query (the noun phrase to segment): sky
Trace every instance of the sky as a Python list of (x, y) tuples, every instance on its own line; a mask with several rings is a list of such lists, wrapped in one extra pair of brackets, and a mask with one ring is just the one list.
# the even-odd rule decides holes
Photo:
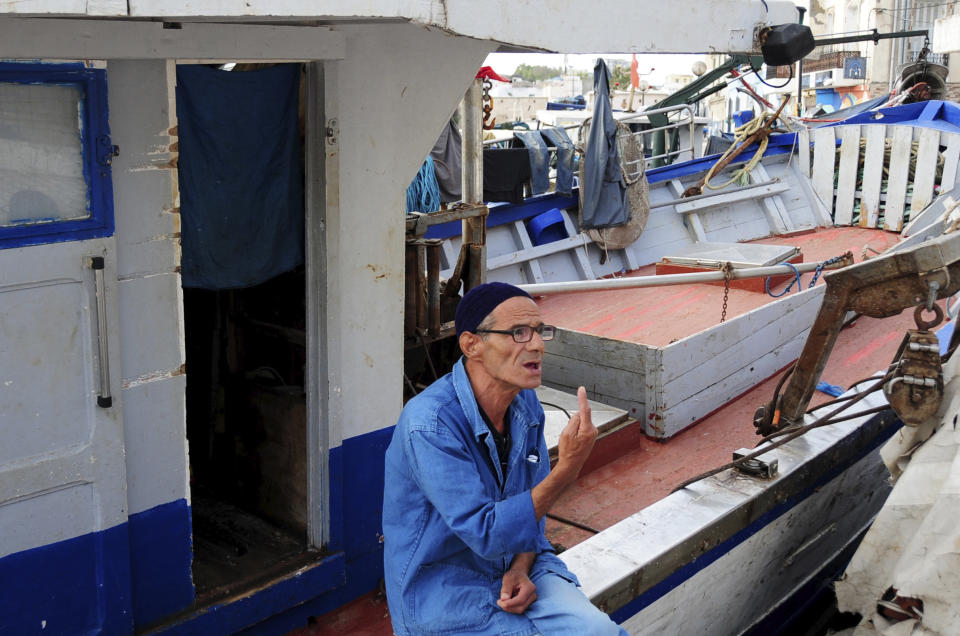
[[(669, 74), (691, 74), (691, 65), (698, 60), (706, 60), (704, 55), (690, 54), (637, 54), (639, 66), (638, 71), (641, 77), (652, 83), (662, 82)], [(519, 64), (524, 64), (562, 68), (564, 64), (564, 54), (534, 53), (490, 53), (483, 65), (490, 66), (498, 73), (504, 75), (511, 75)], [(601, 54), (570, 54), (566, 56), (568, 67), (572, 70), (583, 70), (592, 71), (596, 58), (631, 60), (630, 54)]]

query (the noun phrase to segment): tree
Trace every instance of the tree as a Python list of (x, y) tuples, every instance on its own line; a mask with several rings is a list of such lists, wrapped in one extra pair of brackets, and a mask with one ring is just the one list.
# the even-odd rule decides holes
[(550, 67), (539, 65), (535, 65), (520, 64), (516, 68), (512, 76), (517, 77), (529, 82), (534, 82), (548, 79), (562, 75), (562, 70), (559, 68)]

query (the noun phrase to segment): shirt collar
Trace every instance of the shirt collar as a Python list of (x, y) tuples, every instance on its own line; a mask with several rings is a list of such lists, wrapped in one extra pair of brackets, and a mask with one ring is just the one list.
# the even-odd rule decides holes
[[(461, 357), (454, 366), (452, 371), (453, 383), (458, 399), (466, 416), (475, 438), (479, 438), (482, 434), (489, 434), (489, 428), (480, 415), (478, 405), (464, 365), (465, 358)], [(529, 411), (525, 402), (519, 397), (526, 392), (522, 391), (511, 402), (509, 410), (511, 421), (518, 417), (529, 427), (535, 426), (539, 423), (537, 417)], [(510, 421), (505, 424), (510, 427)]]

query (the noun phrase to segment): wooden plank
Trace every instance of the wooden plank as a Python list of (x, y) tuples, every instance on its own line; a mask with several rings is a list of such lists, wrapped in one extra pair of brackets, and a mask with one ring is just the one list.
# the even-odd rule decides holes
[(958, 164), (960, 164), (960, 134), (944, 132), (941, 137), (941, 143), (947, 147), (943, 153), (945, 161), (940, 183), (942, 192), (952, 189), (954, 185), (958, 182)]
[(912, 127), (896, 125), (888, 127), (888, 132), (892, 131), (892, 139), (886, 197), (886, 202), (883, 227), (887, 230), (898, 232), (902, 229), (912, 143)]
[[(786, 365), (793, 359), (780, 349), (798, 337), (805, 338), (818, 309), (822, 295), (794, 294), (804, 300), (799, 303), (792, 303), (792, 307), (781, 314), (765, 312), (761, 318), (751, 317), (747, 314), (736, 318), (743, 323), (737, 326), (738, 331), (751, 331), (749, 337), (730, 343), (719, 356), (693, 358), (693, 362), (683, 366), (668, 362), (673, 358), (669, 346), (664, 350), (665, 370), (663, 380), (664, 393), (670, 406), (692, 397), (714, 385), (734, 376), (746, 377), (756, 384), (772, 374), (772, 370), (755, 368), (753, 363), (773, 352), (783, 360), (781, 367)], [(789, 355), (799, 355), (798, 350)], [(688, 351), (682, 357), (689, 358)]]
[(799, 168), (802, 175), (808, 178), (811, 176), (810, 145), (811, 141), (809, 128), (805, 127), (799, 131), (798, 136), (797, 148)]
[(830, 211), (830, 217), (833, 218), (834, 202), (834, 170), (836, 149), (834, 127), (825, 127), (813, 130), (814, 148), (812, 175), (813, 190), (820, 199), (826, 209)]
[[(512, 224), (515, 238), (519, 243), (522, 250), (530, 249), (534, 246), (528, 233), (526, 225), (523, 221), (518, 220)], [(543, 275), (540, 264), (535, 257), (525, 263), (524, 268), (526, 274), (529, 282), (540, 283), (544, 281)]]
[[(712, 375), (719, 376), (739, 368), (742, 360), (727, 360), (731, 351), (763, 348), (772, 349), (776, 347), (776, 341), (769, 344), (758, 335), (772, 329), (770, 334), (763, 337), (784, 342), (800, 331), (809, 328), (815, 313), (821, 304), (825, 286), (819, 285), (814, 288), (791, 294), (740, 316), (733, 320), (719, 324), (670, 344), (664, 350), (665, 384), (673, 382), (687, 374), (689, 370), (708, 364)], [(692, 391), (707, 385), (701, 382), (692, 387)], [(738, 353), (746, 358), (760, 354)], [(777, 330), (783, 330), (785, 334), (778, 334)]]
[[(787, 212), (782, 199), (779, 193), (769, 197), (764, 197), (761, 201), (770, 229), (773, 234), (781, 234), (793, 231), (794, 225)], [(748, 176), (753, 183), (760, 182), (769, 181), (770, 178), (762, 163), (758, 163)], [(787, 188), (786, 192), (789, 192), (789, 187), (785, 182), (784, 184)]]
[(661, 424), (663, 437), (670, 437), (697, 421), (704, 418), (719, 407), (730, 402), (748, 391), (763, 380), (770, 377), (799, 357), (806, 340), (807, 331), (803, 331), (773, 350), (767, 352), (760, 357), (749, 361), (749, 365), (725, 376), (691, 396), (681, 397), (673, 392), (683, 389), (683, 382), (663, 386), (664, 402), (668, 405), (665, 409), (656, 411)]
[(188, 59), (210, 61), (232, 61), (247, 60), (272, 61), (344, 59), (346, 36), (325, 26), (290, 26), (183, 22), (178, 29), (165, 29), (161, 22), (15, 18), (0, 20), (0, 58), (57, 59)]
[(864, 155), (864, 167), (860, 199), (861, 207), (859, 225), (863, 227), (874, 228), (878, 227), (881, 192), (885, 159), (884, 145), (886, 133), (886, 125), (864, 125), (862, 129), (866, 144)]
[[(583, 249), (573, 248), (571, 256), (574, 258), (574, 264), (578, 267), (582, 280), (591, 280), (596, 278), (589, 262), (587, 251), (587, 244), (590, 239), (584, 234), (578, 235)], [(577, 235), (575, 227), (567, 211), (561, 208), (560, 212), (564, 222), (565, 229), (570, 237)]]
[(860, 125), (847, 125), (840, 127), (841, 148), (837, 184), (837, 191), (834, 209), (834, 224), (847, 226), (852, 223), (853, 210), (860, 151)]
[[(705, 231), (700, 218), (694, 214), (684, 218), (683, 223), (689, 234), (691, 234), (694, 241), (699, 242), (706, 241)], [(668, 191), (672, 192), (673, 199), (680, 199), (685, 188), (679, 179), (673, 179), (668, 182)]]
[(933, 198), (939, 149), (940, 131), (928, 128), (921, 128), (919, 134), (916, 167), (914, 172), (913, 189), (910, 205), (910, 214), (911, 218), (929, 205)]
[(630, 372), (643, 372), (642, 352), (647, 349), (656, 348), (633, 342), (619, 340), (558, 327), (555, 338), (545, 345), (545, 352), (558, 356), (579, 359), (589, 364), (603, 366)]
[(642, 370), (631, 372), (586, 362), (576, 358), (561, 356), (545, 353), (543, 359), (544, 383), (552, 387), (572, 392), (576, 391), (578, 386), (585, 386), (590, 399), (628, 411), (633, 418), (642, 417), (646, 412), (645, 402), (644, 375)]
[(727, 193), (722, 192), (710, 197), (693, 201), (678, 203), (675, 207), (675, 212), (681, 214), (688, 214), (694, 212), (703, 212), (721, 206), (729, 205), (750, 200), (756, 200), (763, 197), (785, 192), (790, 188), (784, 183), (775, 183), (755, 188), (743, 189)]

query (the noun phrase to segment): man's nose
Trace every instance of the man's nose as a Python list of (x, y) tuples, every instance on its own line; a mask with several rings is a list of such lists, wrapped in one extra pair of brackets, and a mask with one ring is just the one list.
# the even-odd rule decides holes
[(545, 347), (543, 338), (540, 332), (534, 331), (530, 340), (527, 344), (527, 349), (534, 351), (543, 351)]

